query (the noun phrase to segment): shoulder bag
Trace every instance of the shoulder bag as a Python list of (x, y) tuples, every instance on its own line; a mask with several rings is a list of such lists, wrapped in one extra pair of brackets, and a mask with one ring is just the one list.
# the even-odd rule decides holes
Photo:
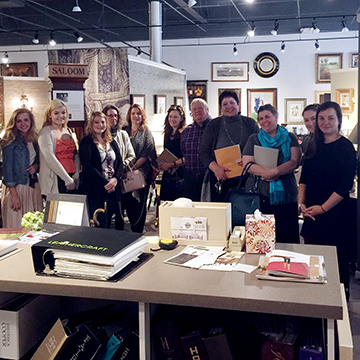
[(129, 168), (121, 182), (121, 189), (123, 194), (145, 188), (146, 184), (146, 182), (144, 174), (142, 170), (141, 169), (133, 170), (130, 166)]

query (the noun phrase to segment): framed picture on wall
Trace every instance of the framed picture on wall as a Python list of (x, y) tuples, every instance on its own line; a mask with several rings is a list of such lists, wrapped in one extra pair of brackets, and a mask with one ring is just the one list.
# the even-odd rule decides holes
[(140, 105), (144, 110), (145, 108), (145, 95), (130, 95), (130, 97), (131, 105), (136, 104)]
[(337, 53), (339, 54), (316, 54), (316, 83), (330, 83), (331, 81), (331, 72), (332, 70), (341, 69), (342, 67), (342, 53)]
[(315, 91), (315, 103), (320, 104), (327, 101), (331, 101), (331, 92), (328, 90), (321, 90), (319, 91)]
[[(223, 88), (219, 88), (218, 91), (218, 98), (220, 97), (221, 93), (225, 91), (226, 90), (230, 90), (236, 92), (236, 94), (238, 95), (239, 101), (239, 105), (240, 111), (241, 113), (241, 88), (231, 89), (225, 88), (227, 89)], [(221, 109), (219, 105), (219, 116), (221, 116)]]
[(154, 110), (154, 114), (165, 114), (166, 112), (166, 96), (164, 95), (155, 95), (154, 98), (154, 106), (155, 104)]
[(206, 101), (207, 101), (207, 80), (199, 80), (195, 81), (187, 81), (187, 91), (188, 95), (189, 105), (191, 105), (191, 102), (196, 98), (200, 98)]
[(29, 63), (19, 63), (1, 64), (1, 76), (5, 76), (24, 77), (37, 77), (38, 75), (37, 62), (31, 62)]
[(341, 108), (343, 113), (347, 114), (351, 114), (354, 110), (354, 99), (353, 101), (354, 95), (354, 89), (350, 88), (351, 89), (336, 89), (335, 94), (335, 101), (339, 104)]
[(249, 62), (220, 63), (212, 63), (212, 81), (215, 82), (240, 81), (245, 82), (249, 81)]
[(184, 98), (182, 97), (174, 97), (174, 104), (176, 105), (180, 105), (178, 106), (184, 107)]
[(252, 119), (257, 119), (257, 112), (260, 106), (267, 104), (270, 104), (276, 108), (277, 106), (277, 88), (270, 88), (268, 89), (247, 89), (247, 116), (254, 118)]
[(306, 105), (307, 101), (305, 98), (292, 98), (294, 99), (287, 98), (289, 99), (285, 99), (285, 123), (289, 124), (294, 123), (301, 123), (303, 122), (302, 113)]
[(350, 62), (352, 63), (349, 65), (353, 68), (358, 67), (359, 59), (359, 55), (360, 54), (354, 53), (350, 55)]

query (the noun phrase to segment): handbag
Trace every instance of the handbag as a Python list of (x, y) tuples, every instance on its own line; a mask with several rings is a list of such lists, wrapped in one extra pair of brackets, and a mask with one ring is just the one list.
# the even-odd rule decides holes
[(133, 170), (130, 167), (130, 170), (126, 172), (126, 174), (121, 183), (121, 189), (123, 194), (127, 193), (144, 188), (145, 188), (146, 184), (146, 182), (144, 174), (141, 169)]
[(230, 189), (227, 194), (224, 201), (231, 203), (232, 211), (232, 226), (245, 226), (245, 220), (246, 214), (252, 214), (255, 210), (260, 208), (260, 195), (258, 191), (258, 177), (255, 183), (253, 188), (248, 188), (242, 187), (247, 177), (249, 168), (255, 163), (249, 162), (245, 167), (242, 172), (239, 182), (238, 186)]

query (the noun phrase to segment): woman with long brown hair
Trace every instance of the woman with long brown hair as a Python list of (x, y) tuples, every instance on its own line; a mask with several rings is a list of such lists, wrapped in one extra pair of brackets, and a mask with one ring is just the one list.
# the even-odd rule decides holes
[(2, 213), (3, 227), (21, 227), (21, 217), (28, 211), (42, 211), (42, 199), (37, 177), (37, 173), (39, 169), (39, 148), (37, 142), (38, 137), (36, 133), (34, 115), (28, 109), (22, 108), (14, 111), (5, 129), (5, 133), (1, 142), (1, 146), (3, 151), (3, 171), (2, 208)]

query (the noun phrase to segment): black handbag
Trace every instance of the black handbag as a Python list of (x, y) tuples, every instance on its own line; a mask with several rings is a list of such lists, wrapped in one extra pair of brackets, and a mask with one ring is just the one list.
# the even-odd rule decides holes
[(232, 207), (232, 226), (245, 226), (245, 220), (246, 214), (253, 214), (255, 210), (260, 208), (260, 195), (258, 191), (258, 177), (256, 181), (253, 188), (245, 188), (244, 184), (248, 176), (248, 171), (250, 167), (255, 163), (249, 162), (244, 168), (241, 175), (238, 186), (230, 189), (227, 194), (224, 201), (226, 202), (230, 202)]

